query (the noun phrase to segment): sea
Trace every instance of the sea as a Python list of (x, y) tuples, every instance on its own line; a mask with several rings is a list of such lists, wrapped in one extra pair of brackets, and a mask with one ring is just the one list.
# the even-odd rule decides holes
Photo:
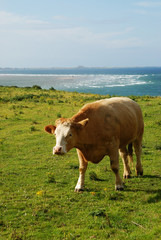
[(118, 68), (95, 68), (77, 67), (75, 68), (22, 68), (0, 68), (0, 85), (3, 86), (31, 87), (34, 85), (38, 85), (43, 89), (48, 89), (53, 88), (57, 90), (69, 91), (76, 92), (87, 93), (91, 93), (104, 95), (131, 96), (129, 95), (140, 96), (148, 95), (151, 96), (161, 96), (161, 67), (152, 67)]

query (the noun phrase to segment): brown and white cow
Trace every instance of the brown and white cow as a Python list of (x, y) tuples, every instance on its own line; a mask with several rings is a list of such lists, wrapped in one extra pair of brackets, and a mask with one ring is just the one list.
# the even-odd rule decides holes
[(56, 120), (56, 126), (50, 125), (46, 126), (45, 129), (48, 133), (55, 134), (56, 138), (56, 145), (53, 149), (53, 154), (66, 154), (71, 148), (76, 148), (79, 160), (79, 178), (74, 191), (81, 191), (84, 187), (85, 172), (89, 161), (93, 163), (99, 163), (107, 154), (110, 158), (110, 164), (116, 178), (115, 189), (118, 190), (123, 190), (123, 184), (119, 174), (119, 152), (123, 160), (124, 168), (123, 178), (129, 178), (131, 173), (128, 161), (128, 156), (132, 161), (132, 145), (134, 145), (137, 160), (136, 167), (137, 175), (142, 175), (143, 171), (140, 158), (141, 152), (142, 139), (144, 128), (142, 113), (138, 104), (129, 98), (123, 97), (115, 97), (113, 98), (100, 100), (92, 103), (86, 104), (77, 114), (70, 118), (65, 119), (63, 118)]

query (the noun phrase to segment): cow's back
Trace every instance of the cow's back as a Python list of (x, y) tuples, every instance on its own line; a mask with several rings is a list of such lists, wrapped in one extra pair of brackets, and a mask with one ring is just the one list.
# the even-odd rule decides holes
[(100, 100), (92, 103), (86, 104), (77, 114), (72, 117), (73, 120), (77, 122), (89, 117), (89, 123), (87, 126), (87, 130), (89, 134), (89, 138), (93, 141), (97, 141), (97, 143), (101, 142), (101, 143), (114, 137), (120, 140), (120, 145), (127, 144), (134, 140), (138, 136), (143, 134), (143, 129), (144, 127), (142, 113), (140, 108), (138, 104), (132, 100), (128, 98), (124, 97), (115, 97), (113, 98)]
[(128, 98), (122, 97), (124, 98), (111, 98), (109, 102), (107, 100), (107, 112), (108, 114), (110, 110), (112, 116), (110, 120), (110, 117), (109, 120), (107, 124), (111, 122), (113, 119), (114, 124), (113, 125), (114, 128), (119, 125), (119, 132), (115, 133), (119, 136), (120, 142), (120, 144), (124, 145), (124, 143), (126, 144), (131, 142), (141, 136), (142, 136), (144, 130), (144, 126), (142, 113), (139, 105), (134, 101)]

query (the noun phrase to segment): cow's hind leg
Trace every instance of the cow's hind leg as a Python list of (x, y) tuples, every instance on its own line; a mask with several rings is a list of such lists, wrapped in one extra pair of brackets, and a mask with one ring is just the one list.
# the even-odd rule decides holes
[(133, 170), (133, 145), (131, 142), (128, 146), (128, 154), (129, 162), (130, 168), (131, 166)]
[(128, 152), (126, 148), (126, 147), (119, 149), (119, 152), (121, 157), (123, 161), (124, 169), (123, 178), (130, 178), (130, 174), (131, 174), (130, 168), (128, 162)]
[(85, 173), (88, 165), (88, 163), (85, 159), (84, 156), (81, 151), (77, 149), (77, 152), (79, 160), (79, 176), (78, 181), (75, 188), (75, 192), (78, 192), (83, 190), (84, 188)]
[(141, 163), (141, 159), (142, 145), (142, 139), (138, 139), (134, 141), (134, 147), (136, 155), (137, 160), (136, 167), (136, 171), (137, 175), (143, 175), (143, 169)]
[(111, 155), (110, 153), (110, 162), (111, 168), (115, 175), (116, 179), (115, 186), (115, 190), (123, 190), (124, 186), (123, 188), (123, 184), (119, 174), (119, 157), (118, 150), (114, 151)]

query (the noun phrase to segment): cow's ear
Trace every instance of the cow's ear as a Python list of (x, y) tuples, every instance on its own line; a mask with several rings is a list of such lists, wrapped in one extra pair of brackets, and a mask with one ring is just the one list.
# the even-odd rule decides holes
[(83, 120), (78, 123), (80, 124), (82, 128), (86, 126), (88, 124), (89, 120), (88, 118), (87, 118)]
[(56, 127), (52, 125), (49, 125), (45, 127), (45, 131), (51, 134), (54, 134)]

